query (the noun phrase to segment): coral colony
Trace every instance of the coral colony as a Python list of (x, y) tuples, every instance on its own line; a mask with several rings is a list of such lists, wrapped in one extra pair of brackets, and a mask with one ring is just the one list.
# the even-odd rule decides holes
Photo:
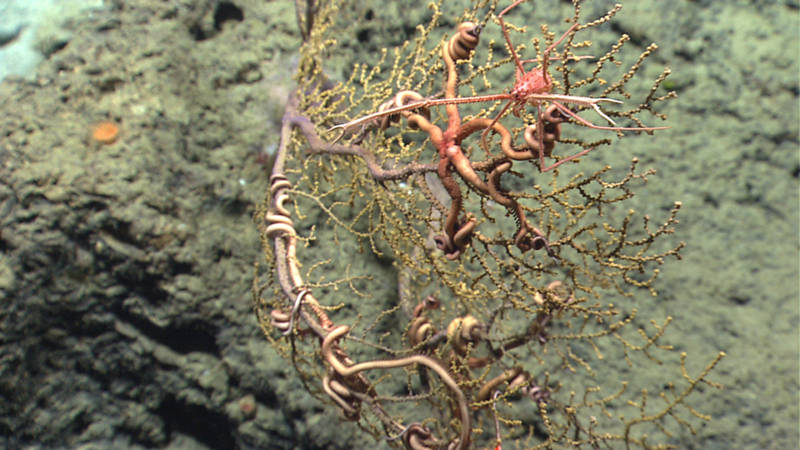
[[(640, 171), (635, 157), (625, 172), (615, 175), (608, 166), (573, 175), (558, 173), (591, 158), (603, 159), (598, 147), (614, 145), (611, 139), (665, 129), (644, 124), (641, 115), (665, 119), (655, 108), (676, 94), (660, 90), (669, 72), (666, 68), (643, 97), (633, 102), (627, 86), (657, 46), (650, 45), (612, 82), (600, 77), (621, 65), (621, 52), (629, 38), (624, 34), (602, 55), (586, 55), (592, 31), (609, 23), (622, 7), (618, 5), (599, 18), (583, 19), (579, 0), (559, 34), (542, 25), (541, 35), (508, 23), (523, 0), (518, 0), (496, 14), (497, 4), (482, 2), (466, 12), (450, 37), (432, 38), (442, 15), (435, 3), (431, 22), (418, 28), (418, 38), (384, 54), (377, 66), (357, 65), (348, 81), (336, 84), (326, 79), (322, 66), (334, 35), (335, 4), (299, 15), (305, 38), (296, 89), (287, 105), (265, 205), (258, 217), (271, 279), (254, 283), (256, 310), (267, 338), (291, 362), (304, 386), (376, 438), (415, 449), (496, 446), (512, 439), (526, 447), (621, 445), (658, 448), (658, 434), (668, 433), (665, 421), (693, 430), (689, 417), (707, 418), (684, 401), (701, 383), (718, 386), (706, 378), (723, 354), (718, 355), (698, 375), (689, 375), (681, 353), (678, 380), (654, 399), (644, 390), (632, 392), (622, 380), (613, 391), (601, 388), (592, 378), (607, 365), (603, 350), (614, 347), (625, 365), (655, 363), (672, 348), (661, 342), (671, 318), (642, 325), (630, 300), (637, 291), (651, 291), (660, 266), (671, 256), (679, 260), (682, 244), (663, 245), (677, 224), (678, 201), (658, 226), (621, 207), (654, 171)], [(355, 242), (354, 253), (392, 261), (398, 288), (381, 292), (369, 270), (346, 266), (324, 251), (348, 241)], [(506, 46), (501, 53), (481, 47), (481, 34), (496, 26)], [(511, 66), (515, 74), (513, 85), (492, 89), (486, 77)], [(511, 33), (544, 50), (525, 61)], [(586, 119), (591, 113), (605, 124)]]

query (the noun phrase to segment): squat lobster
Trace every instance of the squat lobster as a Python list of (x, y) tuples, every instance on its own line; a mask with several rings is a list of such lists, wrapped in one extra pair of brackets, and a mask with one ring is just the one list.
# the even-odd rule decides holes
[[(451, 105), (508, 100), (481, 135), (482, 147), (487, 148), (486, 138), (493, 127), (511, 106), (513, 115), (521, 116), (527, 103), (537, 107), (536, 133), (539, 168), (541, 172), (549, 171), (568, 161), (574, 160), (592, 151), (594, 147), (583, 150), (571, 156), (564, 158), (549, 166), (545, 166), (544, 157), (549, 155), (545, 153), (544, 136), (545, 132), (541, 108), (543, 104), (550, 103), (564, 118), (568, 117), (588, 128), (603, 130), (647, 132), (666, 129), (670, 127), (620, 127), (606, 114), (600, 109), (599, 104), (604, 102), (622, 104), (619, 100), (603, 97), (599, 98), (557, 94), (551, 93), (553, 85), (548, 69), (550, 54), (563, 40), (578, 28), (579, 24), (575, 23), (557, 40), (547, 47), (543, 53), (541, 66), (526, 72), (522, 64), (536, 60), (521, 60), (515, 50), (502, 17), (525, 0), (517, 0), (499, 13), (497, 17), (515, 65), (515, 85), (506, 93), (466, 97), (431, 99), (425, 99), (366, 115), (352, 121), (332, 127), (328, 130), (345, 129), (364, 124), (373, 120), (413, 109), (418, 109), (441, 105)], [(590, 107), (613, 126), (604, 126), (596, 125), (580, 116), (564, 104), (569, 104)]]

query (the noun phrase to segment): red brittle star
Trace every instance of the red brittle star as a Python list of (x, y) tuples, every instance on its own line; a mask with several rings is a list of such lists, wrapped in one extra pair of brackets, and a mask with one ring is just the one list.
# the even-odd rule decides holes
[[(482, 133), (482, 145), (487, 149), (486, 138), (489, 132), (511, 106), (513, 115), (521, 116), (525, 105), (530, 104), (537, 107), (536, 136), (538, 142), (537, 149), (540, 171), (544, 172), (554, 169), (565, 162), (573, 160), (590, 152), (593, 148), (589, 148), (568, 157), (562, 158), (557, 162), (549, 166), (545, 166), (544, 157), (548, 156), (545, 151), (544, 133), (541, 106), (548, 103), (552, 105), (562, 114), (589, 128), (601, 130), (647, 132), (666, 129), (670, 127), (619, 127), (600, 107), (600, 103), (623, 103), (619, 100), (603, 97), (592, 97), (558, 94), (552, 93), (553, 86), (552, 79), (548, 72), (550, 55), (565, 38), (581, 29), (580, 24), (575, 23), (554, 42), (546, 48), (541, 57), (542, 65), (526, 72), (522, 63), (533, 62), (538, 60), (521, 60), (515, 50), (502, 17), (525, 0), (517, 0), (499, 13), (497, 17), (515, 65), (515, 85), (505, 93), (466, 97), (447, 96), (441, 99), (427, 99), (421, 98), (417, 101), (372, 113), (346, 123), (334, 126), (329, 131), (337, 129), (345, 129), (359, 125), (387, 116), (414, 109), (428, 108), (432, 106), (463, 104), (506, 100), (507, 102)], [(580, 116), (564, 104), (590, 107), (613, 126), (604, 126), (596, 125)], [(583, 59), (588, 57), (574, 57), (574, 59)]]

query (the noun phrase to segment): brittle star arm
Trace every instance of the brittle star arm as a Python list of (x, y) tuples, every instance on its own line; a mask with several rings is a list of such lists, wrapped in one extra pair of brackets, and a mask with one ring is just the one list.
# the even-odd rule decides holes
[(376, 360), (358, 363), (347, 366), (336, 357), (333, 351), (333, 347), (337, 340), (349, 332), (350, 326), (342, 325), (331, 330), (322, 342), (321, 351), (323, 357), (337, 373), (345, 377), (352, 376), (364, 371), (376, 369), (389, 369), (418, 364), (426, 366), (440, 377), (442, 381), (452, 392), (457, 403), (461, 422), (460, 438), (457, 449), (465, 449), (469, 447), (471, 428), (471, 417), (466, 397), (459, 386), (443, 366), (430, 357), (422, 355), (415, 355), (407, 357), (387, 360)]
[(464, 104), (498, 100), (506, 100), (510, 98), (507, 94), (498, 94), (485, 96), (431, 99), (427, 99), (392, 108), (382, 111), (378, 111), (358, 118), (346, 123), (336, 125), (326, 130), (329, 132), (339, 129), (346, 130), (366, 123), (375, 119), (409, 110), (426, 108), (434, 106)]
[[(615, 131), (651, 131), (667, 129), (670, 127), (620, 127), (606, 114), (600, 109), (599, 104), (603, 102), (622, 104), (623, 102), (615, 99), (602, 97), (598, 98), (557, 94), (529, 94), (528, 101), (539, 103), (540, 102), (551, 102), (558, 107), (560, 111), (586, 126), (595, 129)], [(598, 126), (588, 121), (566, 107), (563, 103), (573, 104), (590, 107), (613, 126)]]
[(358, 145), (349, 145), (325, 142), (319, 136), (308, 118), (299, 115), (289, 119), (290, 123), (301, 131), (309, 144), (309, 154), (351, 155), (360, 157), (364, 161), (371, 176), (377, 181), (385, 181), (405, 179), (414, 174), (432, 172), (436, 170), (433, 164), (410, 163), (398, 169), (384, 169), (378, 162), (373, 153)]
[[(325, 334), (325, 330), (334, 326), (316, 299), (306, 287), (298, 268), (296, 254), (297, 234), (289, 211), (283, 204), (289, 200), (288, 191), (291, 185), (284, 174), (288, 143), (291, 137), (291, 128), (297, 128), (302, 132), (310, 146), (311, 152), (358, 156), (364, 160), (373, 178), (380, 181), (406, 178), (415, 173), (433, 172), (437, 169), (434, 165), (410, 164), (400, 169), (387, 170), (381, 167), (372, 153), (358, 146), (333, 144), (326, 143), (318, 136), (310, 120), (297, 112), (298, 96), (294, 92), (287, 103), (282, 125), (279, 144), (275, 157), (270, 183), (271, 205), (264, 218), (267, 223), (266, 233), (267, 237), (274, 240), (276, 272), (280, 285), (287, 298), (297, 298), (290, 319), (291, 324), (297, 312), (321, 339)], [(305, 311), (301, 305), (311, 309), (313, 316)]]

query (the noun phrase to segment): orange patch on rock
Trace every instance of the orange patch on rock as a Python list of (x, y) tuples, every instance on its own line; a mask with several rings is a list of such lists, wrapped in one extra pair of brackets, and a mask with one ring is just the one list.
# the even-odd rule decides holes
[(108, 121), (97, 123), (92, 129), (91, 137), (93, 141), (103, 144), (111, 144), (115, 142), (119, 135), (119, 126), (112, 122)]

